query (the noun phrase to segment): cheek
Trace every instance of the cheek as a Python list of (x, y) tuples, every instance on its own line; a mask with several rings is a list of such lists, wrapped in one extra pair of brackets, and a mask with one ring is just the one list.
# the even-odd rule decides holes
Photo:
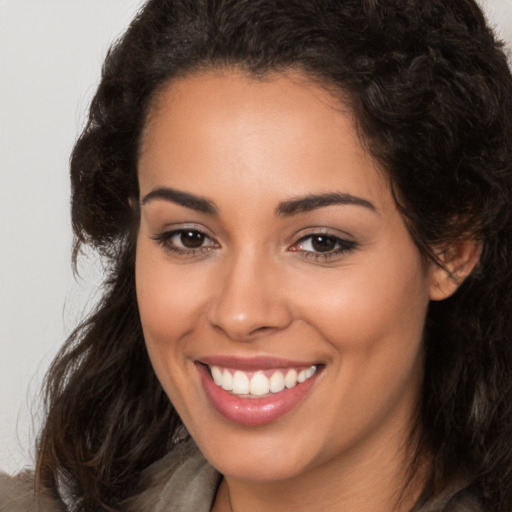
[[(329, 398), (333, 410), (345, 411), (341, 416), (334, 413), (332, 429), (357, 435), (361, 425), (376, 425), (382, 418), (405, 402), (410, 406), (417, 401), (416, 390), (421, 386), (422, 372), (422, 335), (428, 303), (428, 285), (420, 260), (414, 252), (409, 260), (407, 256), (387, 261), (385, 273), (376, 266), (367, 266), (362, 274), (353, 269), (311, 287), (311, 283), (307, 284), (313, 292), (308, 294), (308, 305), (304, 304), (303, 311), (307, 311), (308, 322), (331, 346), (331, 361), (333, 372), (331, 388), (339, 390)], [(346, 416), (346, 410), (350, 412), (350, 420)]]
[(320, 281), (311, 282), (307, 280), (302, 282), (302, 287), (308, 290), (306, 302), (302, 304), (302, 314), (335, 348), (345, 351), (360, 352), (366, 356), (372, 351), (381, 351), (384, 358), (394, 357), (398, 346), (416, 346), (421, 339), (428, 302), (428, 280), (417, 250), (413, 249), (396, 257), (392, 252), (387, 259), (384, 253), (359, 269), (348, 267), (335, 274), (322, 276)]
[(190, 365), (187, 361), (185, 341), (188, 333), (192, 331), (197, 323), (197, 312), (200, 307), (198, 300), (202, 284), (194, 285), (195, 281), (185, 267), (180, 267), (179, 272), (175, 270), (164, 253), (152, 246), (151, 241), (139, 239), (137, 247), (135, 275), (138, 306), (147, 350), (154, 370), (162, 386), (178, 411), (185, 411), (186, 393), (187, 387), (183, 385), (189, 378)]
[(206, 284), (203, 276), (194, 273), (192, 266), (180, 266), (179, 271), (175, 271), (174, 266), (170, 265), (165, 255), (151, 247), (149, 242), (139, 241), (137, 248), (136, 261), (136, 285), (138, 305), (142, 324), (147, 344), (164, 347), (174, 340), (182, 338), (189, 330), (193, 329), (201, 310)]

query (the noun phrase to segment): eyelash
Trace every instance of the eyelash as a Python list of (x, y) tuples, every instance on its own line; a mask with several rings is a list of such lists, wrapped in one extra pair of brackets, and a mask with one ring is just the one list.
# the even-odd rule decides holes
[[(156, 234), (152, 239), (158, 242), (165, 250), (173, 253), (179, 256), (191, 257), (203, 255), (218, 247), (218, 244), (209, 236), (201, 230), (194, 228), (183, 228)], [(202, 246), (195, 248), (178, 247), (172, 240), (176, 237), (180, 237), (187, 233), (197, 236), (203, 237), (203, 240), (211, 240), (214, 244), (206, 246)]]
[[(301, 252), (304, 258), (317, 262), (326, 262), (341, 256), (356, 249), (359, 245), (355, 241), (344, 239), (329, 233), (319, 232), (314, 232), (303, 236), (289, 248), (289, 252)], [(183, 228), (157, 234), (152, 239), (159, 243), (165, 250), (183, 257), (194, 257), (206, 254), (219, 247), (219, 244), (208, 235), (199, 229), (191, 228)], [(196, 236), (202, 237), (203, 241), (210, 240), (211, 244), (206, 246), (202, 245), (196, 248), (179, 247), (172, 241), (176, 237), (180, 237), (187, 233)], [(334, 248), (325, 252), (320, 252), (313, 250), (305, 250), (300, 248), (307, 243), (314, 244), (314, 238), (332, 243)]]
[(332, 234), (323, 232), (313, 232), (302, 237), (289, 249), (293, 252), (300, 251), (296, 248), (306, 244), (306, 242), (313, 245), (315, 237), (318, 240), (322, 239), (331, 242), (334, 246), (334, 248), (325, 252), (319, 252), (312, 250), (306, 250), (302, 249), (303, 257), (316, 262), (326, 262), (339, 257), (356, 249), (358, 246), (357, 242), (341, 238)]

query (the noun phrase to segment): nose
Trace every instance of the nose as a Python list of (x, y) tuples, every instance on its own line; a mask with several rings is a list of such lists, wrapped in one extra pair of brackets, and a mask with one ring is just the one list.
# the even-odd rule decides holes
[(241, 255), (226, 263), (217, 278), (216, 292), (209, 305), (207, 316), (209, 324), (216, 329), (221, 331), (231, 339), (241, 341), (250, 341), (263, 335), (284, 329), (292, 322), (292, 316), (286, 296), (285, 286), (278, 268), (269, 261), (255, 256)]

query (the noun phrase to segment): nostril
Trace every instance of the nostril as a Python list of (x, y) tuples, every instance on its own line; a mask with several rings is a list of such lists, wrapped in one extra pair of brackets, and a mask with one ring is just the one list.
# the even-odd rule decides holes
[(252, 333), (253, 334), (263, 333), (271, 331), (277, 329), (274, 327), (266, 326), (262, 326), (253, 330)]
[(267, 326), (266, 325), (252, 328), (250, 327), (244, 328), (244, 325), (234, 325), (228, 326), (226, 325), (212, 324), (213, 328), (218, 331), (222, 331), (223, 333), (228, 334), (231, 338), (235, 339), (244, 340), (250, 340), (257, 337), (261, 335), (269, 334), (274, 331), (279, 329), (277, 327)]

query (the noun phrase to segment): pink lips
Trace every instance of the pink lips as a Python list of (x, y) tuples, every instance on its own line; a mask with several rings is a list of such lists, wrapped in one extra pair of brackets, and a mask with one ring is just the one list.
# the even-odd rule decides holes
[(266, 424), (278, 419), (293, 409), (307, 394), (316, 381), (319, 372), (309, 379), (293, 387), (274, 394), (257, 398), (248, 398), (235, 395), (226, 391), (215, 384), (205, 364), (246, 371), (252, 371), (276, 368), (296, 368), (312, 366), (310, 362), (305, 363), (265, 358), (244, 359), (220, 357), (211, 357), (196, 363), (196, 367), (199, 373), (207, 396), (213, 407), (226, 419), (234, 423), (247, 426), (257, 426)]

